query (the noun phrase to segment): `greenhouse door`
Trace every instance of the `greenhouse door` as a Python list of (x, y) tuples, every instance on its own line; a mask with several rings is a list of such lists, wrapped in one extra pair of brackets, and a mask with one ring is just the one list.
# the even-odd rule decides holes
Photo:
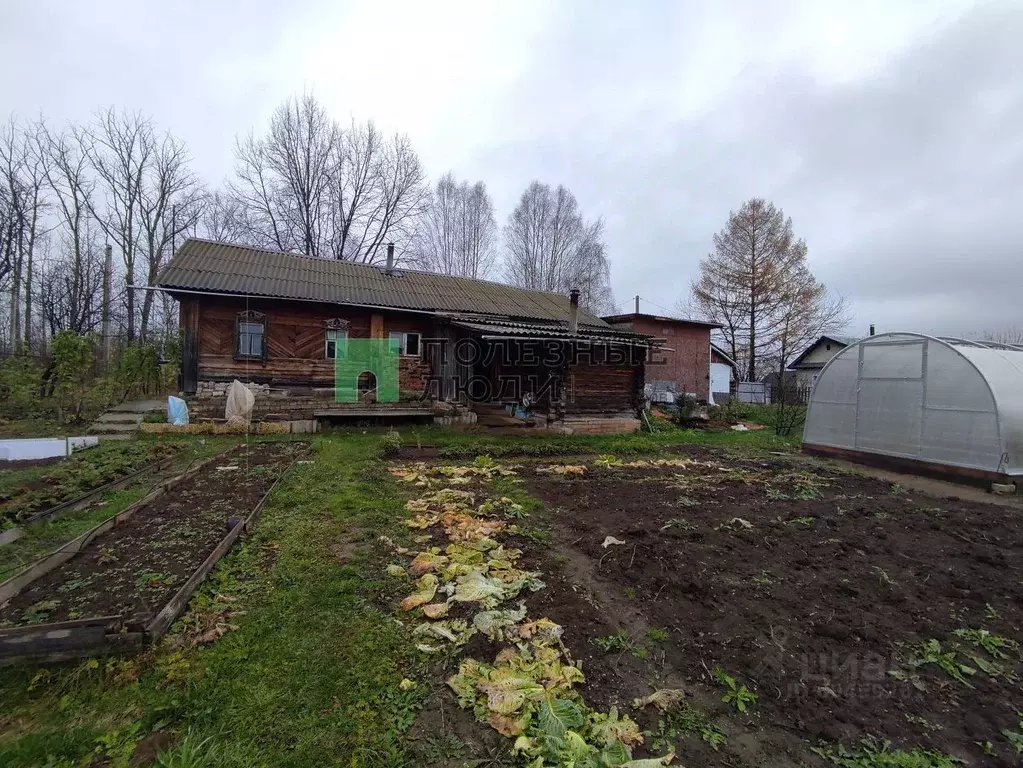
[(859, 367), (856, 414), (855, 447), (859, 450), (916, 458), (920, 453), (924, 394), (924, 377), (926, 353), (926, 340), (914, 339), (910, 340), (863, 344), (859, 345)]

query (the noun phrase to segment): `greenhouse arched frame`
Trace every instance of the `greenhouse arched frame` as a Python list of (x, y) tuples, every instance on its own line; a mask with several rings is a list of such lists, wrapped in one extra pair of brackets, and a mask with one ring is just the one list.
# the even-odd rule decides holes
[(814, 384), (805, 422), (803, 445), (807, 451), (881, 464), (900, 465), (911, 470), (1012, 483), (1023, 477), (1023, 346), (910, 333), (888, 333), (865, 338), (841, 350), (825, 365)]

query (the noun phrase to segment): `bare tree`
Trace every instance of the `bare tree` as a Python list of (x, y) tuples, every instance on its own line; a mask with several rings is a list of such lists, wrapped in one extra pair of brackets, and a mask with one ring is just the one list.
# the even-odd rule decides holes
[(985, 341), (991, 341), (999, 344), (1018, 345), (1023, 345), (1023, 328), (1011, 326), (997, 331), (986, 331), (981, 334), (981, 339)]
[(36, 298), (46, 331), (50, 336), (64, 329), (84, 334), (98, 329), (102, 318), (102, 293), (104, 264), (102, 230), (90, 219), (85, 219), (80, 227), (76, 242), (66, 233), (61, 233), (58, 238), (47, 237), (48, 243), (42, 258)]
[(129, 341), (135, 340), (137, 327), (135, 285), (136, 265), (140, 242), (139, 218), (147, 181), (157, 146), (151, 121), (138, 113), (119, 113), (112, 107), (98, 113), (95, 123), (75, 133), (83, 152), (88, 158), (102, 194), (93, 195), (86, 198), (94, 219), (99, 223), (108, 239), (115, 243), (121, 255), (126, 283), (125, 298), (126, 332)]
[(89, 326), (90, 306), (99, 299), (92, 276), (99, 227), (92, 216), (92, 201), (96, 184), (90, 173), (89, 161), (77, 136), (70, 130), (55, 135), (41, 124), (38, 136), (38, 152), (47, 158), (44, 166), (46, 180), (52, 195), (54, 216), (53, 231), (48, 239), (48, 257), (39, 291), (42, 312), (49, 331), (68, 329), (81, 331)]
[(573, 286), (581, 289), (583, 305), (595, 312), (612, 311), (614, 306), (610, 285), (610, 265), (602, 239), (603, 224), (601, 220), (585, 222), (574, 195), (561, 184), (553, 192), (550, 186), (533, 180), (522, 195), (505, 228), (505, 242), (507, 253), (505, 267), (507, 280), (512, 284), (531, 289), (567, 293)]
[(387, 139), (370, 123), (341, 128), (310, 93), (282, 104), (274, 113), (267, 134), (259, 139), (252, 134), (236, 143), (236, 177), (230, 192), (243, 205), (249, 241), (257, 245), (315, 256), (372, 263), (380, 260), (385, 243), (393, 241), (404, 247), (410, 241), (426, 197), (425, 172), (407, 137), (399, 134)]
[(192, 236), (223, 242), (241, 243), (246, 241), (252, 227), (246, 219), (246, 211), (244, 203), (228, 191), (218, 191), (203, 193), (199, 215), (188, 233)]
[(791, 219), (785, 218), (782, 210), (761, 199), (751, 199), (730, 215), (726, 227), (714, 235), (715, 251), (702, 261), (700, 277), (691, 285), (692, 305), (705, 317), (723, 325), (721, 332), (732, 356), (743, 365), (748, 380), (754, 380), (765, 371), (760, 358), (777, 361), (783, 371), (788, 356), (801, 345), (824, 333), (838, 331), (849, 321), (844, 299), (830, 296), (826, 288), (812, 276), (806, 263), (806, 242), (794, 238)]
[[(188, 167), (188, 157), (184, 145), (168, 134), (160, 142), (155, 144), (140, 192), (138, 209), (139, 231), (147, 273), (147, 284), (154, 284), (176, 238), (193, 228), (203, 209), (203, 191)], [(154, 295), (152, 291), (146, 291), (143, 300), (140, 328), (140, 336), (144, 341), (148, 338)]]
[(418, 236), (416, 249), (420, 263), (424, 268), (443, 274), (463, 276), (482, 279), (490, 275), (495, 265), (497, 230), (493, 204), (482, 181), (470, 186), (468, 182), (457, 182), (452, 174), (448, 173), (440, 179), (429, 198), (425, 216)]
[(12, 349), (19, 350), (25, 341), (30, 343), (32, 333), (32, 297), (36, 246), (41, 230), (41, 223), (46, 203), (44, 157), (35, 151), (38, 130), (37, 126), (22, 127), (12, 117), (0, 134), (0, 184), (4, 190), (0, 205), (0, 248), (2, 252), (0, 273), (7, 272), (11, 275), (10, 298), (10, 336)]

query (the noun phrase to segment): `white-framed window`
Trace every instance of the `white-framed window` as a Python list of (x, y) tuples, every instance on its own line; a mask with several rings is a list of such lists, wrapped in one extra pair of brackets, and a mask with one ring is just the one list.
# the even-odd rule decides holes
[(405, 332), (395, 331), (390, 333), (389, 337), (392, 347), (396, 349), (400, 355), (407, 356), (419, 356), (420, 352), (420, 334), (417, 332)]
[(332, 360), (340, 358), (344, 358), (345, 347), (348, 335), (347, 330), (335, 329), (327, 329), (325, 332), (325, 359)]
[(261, 313), (254, 311), (245, 311), (238, 314), (236, 320), (236, 347), (235, 358), (240, 359), (266, 359), (265, 326), (265, 316)]

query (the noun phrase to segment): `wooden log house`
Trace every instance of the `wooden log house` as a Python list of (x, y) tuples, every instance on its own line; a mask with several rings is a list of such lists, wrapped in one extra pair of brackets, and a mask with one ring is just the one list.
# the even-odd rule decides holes
[[(501, 423), (582, 432), (636, 430), (643, 401), (643, 363), (652, 338), (615, 328), (578, 305), (578, 291), (565, 295), (528, 290), (493, 282), (449, 276), (395, 267), (390, 246), (387, 263), (380, 266), (330, 260), (191, 238), (180, 247), (155, 284), (179, 302), (182, 340), (181, 387), (194, 414), (210, 417), (223, 409), (223, 394), (232, 380), (243, 380), (256, 394), (256, 418), (325, 419), (378, 415), (438, 417), (443, 423), (474, 422), (481, 416)], [(338, 402), (338, 357), (347, 354), (350, 339), (384, 339), (397, 358), (398, 402), (382, 402), (373, 371), (359, 373), (357, 402)]]

